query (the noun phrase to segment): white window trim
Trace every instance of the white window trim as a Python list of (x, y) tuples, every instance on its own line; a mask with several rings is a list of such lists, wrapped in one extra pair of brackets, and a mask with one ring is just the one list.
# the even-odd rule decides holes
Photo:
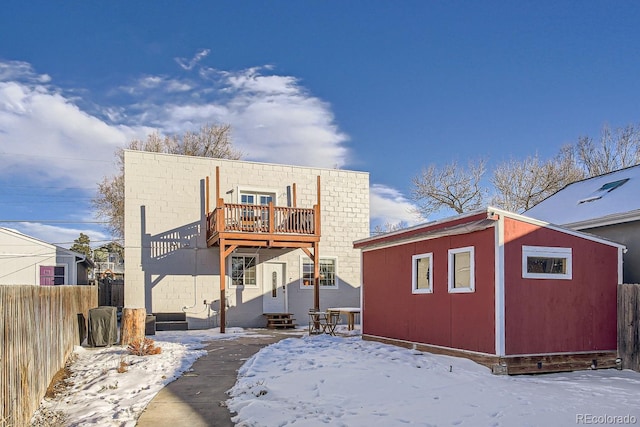
[[(259, 277), (260, 272), (258, 266), (259, 268), (259, 255), (252, 253), (235, 253), (228, 256), (227, 267), (227, 280), (228, 288), (235, 289), (244, 289), (242, 288), (251, 289), (256, 289), (260, 288), (260, 281)], [(238, 257), (246, 257), (255, 258), (256, 272), (256, 281), (255, 285), (250, 285), (244, 284), (240, 286), (233, 284), (232, 258), (235, 256)]]
[[(335, 286), (320, 286), (320, 289), (327, 290), (334, 290), (339, 289), (339, 277), (338, 273), (339, 269), (338, 257), (334, 256), (320, 256), (320, 262), (324, 259), (330, 259), (334, 261), (335, 269)], [(308, 257), (304, 255), (300, 257), (300, 276), (299, 283), (300, 289), (314, 289), (314, 285), (306, 286), (303, 285), (304, 275), (303, 277), (304, 269), (303, 267), (305, 259), (310, 261), (312, 260)]]
[[(475, 250), (474, 246), (457, 248), (448, 250), (448, 293), (471, 293), (475, 292)], [(470, 254), (470, 259), (469, 288), (454, 288), (454, 280), (453, 259), (455, 254), (469, 252)]]
[(247, 194), (259, 196), (272, 196), (274, 206), (278, 206), (277, 200), (278, 198), (278, 191), (274, 189), (256, 187), (242, 186), (238, 186), (236, 189), (236, 198), (235, 203), (240, 204), (241, 202), (241, 194)]
[[(558, 247), (528, 246), (524, 245), (522, 247), (522, 278), (543, 279), (549, 279), (572, 280), (572, 248)], [(567, 260), (566, 269), (566, 273), (531, 273), (527, 271), (527, 258), (530, 256), (556, 258), (564, 258)]]
[[(412, 255), (412, 294), (428, 294), (433, 293), (433, 253), (425, 253), (425, 254)], [(425, 289), (417, 289), (417, 260), (425, 258), (429, 258), (429, 288)]]

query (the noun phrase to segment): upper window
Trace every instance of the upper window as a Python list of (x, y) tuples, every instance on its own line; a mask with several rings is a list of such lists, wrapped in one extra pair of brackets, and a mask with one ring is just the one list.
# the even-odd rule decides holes
[[(320, 287), (327, 288), (338, 288), (337, 279), (337, 258), (320, 258), (319, 265)], [(307, 257), (302, 257), (302, 273), (301, 288), (313, 288), (314, 284), (314, 265), (311, 259)]]
[(427, 293), (433, 293), (432, 281), (433, 259), (432, 253), (428, 253), (426, 254), (412, 255), (412, 293), (416, 294)]
[(627, 182), (629, 178), (624, 179), (615, 181), (608, 182), (603, 185), (593, 193), (587, 197), (577, 202), (580, 204), (600, 199), (604, 195), (618, 188)]
[(451, 249), (448, 252), (448, 289), (450, 293), (465, 293), (474, 292), (475, 288), (474, 250), (474, 247), (465, 247), (461, 248)]
[(257, 255), (231, 255), (231, 286), (240, 286), (257, 287), (257, 275), (256, 271), (257, 259)]
[(63, 285), (65, 282), (65, 266), (40, 266), (40, 285), (46, 286), (53, 285)]
[[(239, 196), (240, 205), (251, 205), (242, 208), (242, 220), (254, 223), (253, 225), (248, 225), (251, 227), (265, 227), (269, 219), (269, 213), (267, 207), (271, 201), (275, 203), (275, 193), (252, 191), (240, 191)], [(263, 220), (262, 224), (257, 223), (258, 220)], [(252, 207), (254, 206), (261, 206), (259, 207)], [(255, 228), (253, 231), (257, 231)]]
[(572, 277), (572, 248), (552, 247), (530, 246), (522, 246), (522, 278), (552, 279), (561, 279), (570, 280)]
[(244, 191), (240, 193), (240, 203), (242, 204), (259, 205), (263, 205), (265, 206), (276, 199), (274, 194), (267, 193), (245, 192)]

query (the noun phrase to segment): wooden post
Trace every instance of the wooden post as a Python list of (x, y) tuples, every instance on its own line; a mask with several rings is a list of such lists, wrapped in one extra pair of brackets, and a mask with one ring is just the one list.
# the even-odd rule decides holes
[[(314, 252), (314, 259), (313, 257), (314, 265), (314, 306), (315, 310), (319, 310), (320, 302), (320, 268), (319, 264), (320, 260), (319, 247), (319, 242), (314, 242), (313, 246)], [(319, 174), (317, 177), (317, 201), (314, 218), (315, 223), (314, 226), (314, 234), (319, 236), (321, 231), (320, 221), (321, 209), (321, 182)]]
[(137, 340), (142, 342), (145, 337), (146, 315), (146, 308), (124, 308), (122, 315), (120, 338), (121, 336), (120, 344), (124, 346), (128, 345)]
[(216, 199), (217, 201), (220, 197), (220, 170), (219, 166), (216, 166)]
[(315, 220), (315, 230), (314, 230), (316, 235), (320, 235), (321, 233), (321, 179), (319, 175), (317, 177), (317, 217)]
[(319, 243), (315, 241), (313, 245), (314, 249), (313, 257), (314, 267), (314, 310), (319, 311), (320, 304), (319, 300), (320, 300), (319, 288), (320, 284), (320, 277), (319, 270), (320, 272), (319, 263)]
[(219, 321), (220, 333), (225, 333), (226, 315), (226, 285), (225, 287), (226, 277), (225, 265), (226, 257), (225, 252), (226, 248), (226, 244), (224, 239), (220, 239), (219, 249), (220, 291), (220, 312)]
[(297, 207), (297, 198), (296, 189), (296, 185), (294, 182), (292, 185), (292, 207)]
[(268, 202), (268, 232), (270, 233), (274, 233), (275, 229), (275, 212), (274, 208), (273, 201)]
[(619, 356), (622, 360), (622, 369), (630, 369), (640, 371), (640, 284), (620, 284), (618, 287), (617, 305), (618, 313), (618, 350)]

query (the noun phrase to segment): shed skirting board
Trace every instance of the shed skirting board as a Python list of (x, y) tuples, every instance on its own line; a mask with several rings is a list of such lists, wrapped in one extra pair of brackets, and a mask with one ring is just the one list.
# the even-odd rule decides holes
[(614, 368), (621, 369), (621, 364), (616, 351), (587, 352), (528, 355), (500, 356), (427, 344), (371, 335), (363, 334), (362, 340), (374, 341), (434, 354), (467, 358), (490, 369), (493, 374), (509, 375), (574, 371), (579, 370), (604, 369)]
[(483, 353), (451, 348), (420, 343), (390, 338), (365, 334), (361, 334), (364, 340), (375, 341), (383, 343), (430, 353), (458, 357), (463, 357), (490, 368), (494, 365), (498, 364), (500, 360), (499, 356)]

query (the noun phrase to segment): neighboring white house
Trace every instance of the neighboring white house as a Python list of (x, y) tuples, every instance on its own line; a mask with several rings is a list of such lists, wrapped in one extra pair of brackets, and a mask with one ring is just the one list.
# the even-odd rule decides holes
[(93, 267), (93, 263), (82, 254), (40, 240), (11, 229), (0, 227), (0, 285), (88, 285), (88, 270)]
[[(359, 251), (353, 249), (352, 242), (369, 236), (369, 174), (362, 172), (152, 153), (126, 150), (125, 155), (125, 307), (146, 309), (149, 314), (184, 312), (191, 328), (220, 327), (220, 300), (224, 297), (226, 326), (265, 327), (265, 313), (292, 313), (296, 324), (307, 325), (309, 309), (314, 307), (314, 264), (309, 256), (319, 256), (319, 305), (321, 309), (332, 307), (360, 306), (361, 265)], [(221, 266), (225, 271), (225, 282), (220, 283)]]
[(570, 184), (525, 212), (525, 215), (541, 220), (597, 235), (625, 245), (628, 249), (624, 256), (623, 277), (625, 283), (640, 283), (640, 164)]

